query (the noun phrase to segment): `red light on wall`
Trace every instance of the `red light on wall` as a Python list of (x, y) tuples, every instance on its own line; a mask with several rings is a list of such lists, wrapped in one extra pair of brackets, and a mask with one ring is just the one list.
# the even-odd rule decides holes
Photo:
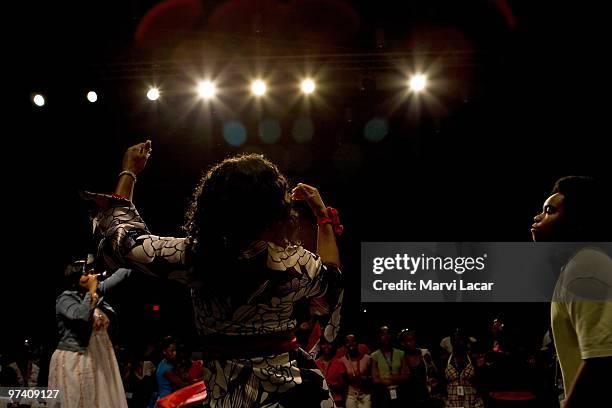
[(155, 312), (159, 312), (160, 308), (160, 306), (156, 304), (152, 306), (152, 310)]

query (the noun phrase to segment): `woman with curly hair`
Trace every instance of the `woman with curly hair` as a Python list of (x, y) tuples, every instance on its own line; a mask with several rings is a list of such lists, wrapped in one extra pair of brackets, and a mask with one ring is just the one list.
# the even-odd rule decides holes
[[(85, 193), (102, 208), (93, 222), (100, 237), (99, 251), (109, 265), (128, 265), (136, 270), (181, 281), (190, 286), (196, 325), (201, 338), (206, 364), (207, 401), (214, 407), (334, 407), (325, 379), (309, 355), (299, 348), (295, 335), (296, 323), (293, 313), (295, 303), (301, 300), (310, 301), (312, 315), (327, 316), (323, 332), (326, 339), (331, 342), (337, 335), (342, 298), (340, 261), (334, 233), (339, 229), (335, 210), (325, 207), (317, 189), (301, 183), (291, 191), (286, 180), (275, 165), (260, 155), (244, 155), (227, 158), (205, 173), (196, 187), (192, 203), (186, 213), (185, 238), (158, 237), (150, 233), (131, 201), (136, 176), (145, 168), (152, 144), (148, 141), (129, 148), (125, 154), (115, 196)], [(318, 220), (317, 254), (309, 252), (292, 241), (293, 218), (292, 200), (306, 201)]]

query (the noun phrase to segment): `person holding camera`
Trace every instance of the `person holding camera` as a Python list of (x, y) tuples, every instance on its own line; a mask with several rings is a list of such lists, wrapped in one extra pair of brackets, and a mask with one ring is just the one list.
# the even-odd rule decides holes
[(104, 281), (98, 283), (98, 275), (86, 270), (86, 261), (78, 261), (70, 264), (65, 271), (66, 289), (56, 298), (56, 315), (60, 340), (50, 362), (48, 388), (60, 390), (59, 398), (49, 400), (51, 407), (71, 408), (76, 407), (127, 408), (127, 403), (119, 369), (112, 344), (107, 332), (109, 317), (115, 314), (113, 308), (102, 297), (113, 287), (130, 275), (131, 271), (127, 269), (120, 269)]

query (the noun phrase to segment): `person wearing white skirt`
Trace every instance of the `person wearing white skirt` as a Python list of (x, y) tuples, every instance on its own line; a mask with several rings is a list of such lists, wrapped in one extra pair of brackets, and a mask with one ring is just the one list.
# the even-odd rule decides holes
[(84, 270), (85, 261), (79, 261), (68, 266), (65, 273), (70, 289), (59, 295), (56, 301), (56, 313), (60, 338), (59, 344), (51, 359), (49, 373), (48, 388), (61, 390), (58, 399), (50, 401), (50, 407), (71, 408), (75, 407), (98, 408), (124, 408), (128, 407), (119, 369), (111, 341), (108, 335), (109, 315), (115, 314), (113, 310), (99, 295), (104, 295), (112, 287), (130, 275), (131, 271), (127, 269), (120, 269), (103, 282), (98, 283), (97, 276)]

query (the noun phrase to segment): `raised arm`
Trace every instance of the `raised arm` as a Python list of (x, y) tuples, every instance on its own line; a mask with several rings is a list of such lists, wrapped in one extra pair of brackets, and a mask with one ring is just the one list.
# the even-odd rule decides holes
[(69, 292), (62, 293), (56, 300), (56, 312), (71, 320), (78, 320), (89, 321), (92, 317), (98, 302), (98, 296), (96, 292), (98, 283), (96, 278), (92, 276), (87, 282), (87, 287), (88, 291), (84, 297), (80, 299)]
[(56, 302), (56, 312), (66, 317), (71, 320), (80, 320), (89, 321), (93, 314), (95, 307), (95, 303), (92, 302), (92, 296), (88, 292), (82, 300), (78, 300), (68, 295), (61, 295)]
[[(340, 258), (333, 227), (329, 222), (318, 226), (317, 247), (317, 254), (320, 256), (323, 263), (341, 267)], [(309, 206), (318, 220), (331, 216), (328, 212), (318, 190), (314, 187), (299, 182), (297, 187), (292, 190), (292, 199), (306, 201)]]
[(151, 143), (149, 141), (130, 147), (126, 152), (123, 159), (123, 169), (114, 196), (101, 194), (84, 193), (84, 198), (95, 202), (100, 209), (94, 220), (94, 228), (98, 241), (98, 255), (102, 256), (110, 268), (130, 268), (160, 277), (166, 277), (186, 283), (189, 279), (185, 259), (189, 242), (188, 238), (162, 237), (151, 234), (131, 201), (135, 179), (144, 168), (151, 151)]
[(130, 201), (133, 201), (133, 196), (134, 188), (137, 177), (140, 173), (145, 168), (147, 161), (151, 154), (152, 150), (151, 145), (151, 141), (147, 140), (146, 142), (140, 143), (128, 148), (124, 155), (122, 163), (122, 168), (116, 188), (115, 194), (126, 198)]
[[(294, 300), (310, 299), (310, 314), (319, 321), (323, 330), (323, 335), (328, 341), (332, 342), (338, 334), (343, 294), (343, 281), (339, 266), (340, 262), (332, 226), (325, 224), (319, 231), (318, 254), (312, 253), (300, 246), (290, 246), (285, 248), (274, 245), (269, 249), (268, 267), (274, 270), (286, 270), (293, 267), (300, 278), (293, 282), (298, 286)], [(300, 183), (292, 192), (292, 200), (305, 200), (316, 215), (322, 215), (325, 207), (316, 188)]]
[(131, 269), (120, 268), (116, 271), (109, 277), (103, 281), (98, 284), (98, 293), (105, 295), (113, 288), (131, 275), (132, 271)]

